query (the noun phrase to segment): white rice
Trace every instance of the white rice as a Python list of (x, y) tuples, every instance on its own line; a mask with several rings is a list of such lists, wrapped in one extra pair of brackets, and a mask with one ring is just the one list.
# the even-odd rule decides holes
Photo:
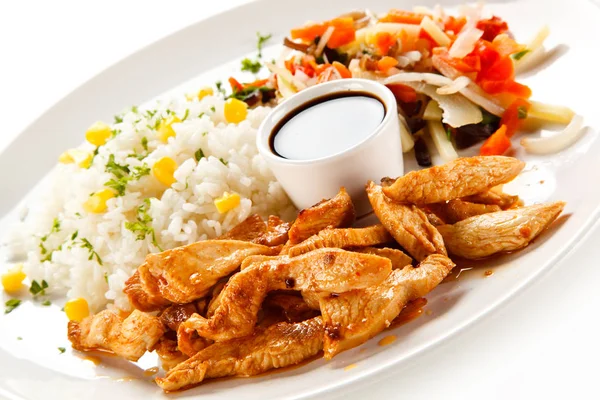
[[(224, 99), (210, 95), (201, 100), (164, 102), (156, 101), (153, 105), (123, 114), (123, 122), (111, 126), (122, 132), (100, 148), (89, 170), (73, 164), (59, 164), (48, 178), (38, 203), (31, 205), (26, 219), (15, 232), (27, 254), (24, 270), (30, 279), (47, 281), (49, 287), (45, 292), (74, 298), (84, 297), (93, 311), (110, 304), (125, 310), (131, 306), (123, 292), (124, 283), (149, 253), (160, 251), (154, 244), (150, 234), (138, 241), (137, 234), (126, 228), (126, 221), (135, 222), (138, 209), (146, 198), (150, 199), (149, 213), (157, 243), (163, 250), (219, 236), (253, 213), (264, 215), (276, 214), (289, 221), (295, 216), (295, 210), (257, 151), (255, 143), (256, 130), (270, 109), (262, 107), (250, 110), (246, 120), (238, 124), (226, 124), (223, 114)], [(91, 194), (105, 188), (104, 184), (114, 176), (106, 170), (106, 163), (112, 153), (117, 163), (133, 168), (145, 164), (151, 168), (158, 159), (167, 156), (175, 160), (179, 166), (174, 175), (177, 181), (168, 189), (151, 174), (128, 184), (125, 195), (109, 199), (107, 212), (93, 215), (84, 211), (83, 204)], [(182, 119), (189, 112), (184, 122), (173, 125), (176, 135), (165, 144), (159, 141), (154, 127), (157, 120), (169, 116), (168, 109)], [(240, 206), (220, 215), (213, 202), (226, 192), (235, 192), (241, 196)], [(141, 144), (143, 136), (147, 138), (149, 155), (141, 160), (129, 155), (146, 153)], [(100, 259), (102, 266), (89, 249), (81, 246), (87, 238)], [(200, 148), (206, 157), (197, 162), (193, 154)], [(51, 232), (55, 217), (60, 224), (59, 232)], [(92, 151), (95, 147), (86, 142), (79, 148)], [(152, 118), (146, 110), (158, 110)], [(42, 255), (40, 243), (47, 251)], [(70, 240), (75, 231), (78, 237)], [(50, 260), (43, 261), (50, 254)]]

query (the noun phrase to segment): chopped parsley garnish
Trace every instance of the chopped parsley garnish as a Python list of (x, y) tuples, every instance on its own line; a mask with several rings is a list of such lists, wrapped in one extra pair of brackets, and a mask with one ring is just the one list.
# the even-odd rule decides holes
[(243, 71), (247, 71), (251, 72), (255, 74), (259, 72), (262, 68), (262, 64), (257, 60), (253, 61), (248, 58), (246, 58), (241, 61), (241, 70)]
[(11, 299), (5, 302), (6, 309), (5, 307), (5, 314), (7, 314), (11, 312), (15, 309), (21, 304), (21, 300), (17, 299)]
[(131, 107), (131, 112), (136, 113), (138, 113), (138, 106), (135, 105)]
[(116, 191), (118, 197), (119, 196), (123, 196), (125, 193), (127, 184), (127, 180), (126, 178), (123, 178), (119, 179), (112, 179), (106, 182), (104, 185)]
[(157, 110), (147, 110), (146, 113), (149, 119), (153, 117), (157, 112)]
[(212, 105), (210, 109), (212, 112), (216, 112), (216, 108), (213, 106)]
[(130, 171), (128, 167), (129, 166), (121, 165), (115, 162), (115, 159), (114, 154), (110, 154), (109, 159), (106, 165), (106, 172), (111, 173), (117, 177), (117, 178), (121, 178), (124, 176), (128, 175)]
[(73, 241), (77, 238), (78, 234), (78, 230), (76, 230), (71, 236), (71, 240)]
[(161, 119), (157, 119), (155, 122), (154, 127), (154, 128), (156, 131), (159, 127), (161, 123)]
[(52, 303), (48, 300), (45, 301), (41, 303), (43, 306), (50, 306), (51, 304)]
[(512, 57), (513, 59), (518, 61), (519, 60), (526, 54), (531, 51), (527, 49), (526, 49), (512, 55)]
[(112, 138), (115, 138), (119, 133), (120, 135), (121, 131), (120, 129), (113, 129), (112, 131), (111, 129), (111, 134)]
[(44, 242), (46, 242), (49, 236), (54, 233), (58, 233), (60, 230), (60, 222), (58, 218), (54, 218), (52, 227), (49, 233), (41, 237), (40, 240), (39, 246), (41, 255), (48, 255), (41, 261), (46, 261), (50, 260), (52, 255), (53, 251), (49, 252), (47, 248), (44, 246)]
[(119, 164), (114, 161), (114, 155), (110, 154), (106, 167), (106, 171), (113, 174), (116, 177), (108, 181), (104, 185), (115, 190), (118, 196), (122, 196), (125, 194), (128, 183), (131, 181), (139, 180), (143, 176), (149, 175), (150, 169), (145, 163), (142, 166), (134, 167), (132, 172), (128, 166)]
[(208, 135), (208, 131), (206, 131), (202, 133), (202, 135), (203, 137), (207, 135)]
[(117, 123), (121, 123), (123, 122), (123, 118), (122, 115), (115, 115), (114, 118), (114, 122)]
[(226, 94), (226, 92), (221, 81), (217, 81), (216, 83), (215, 81), (215, 85), (218, 92), (224, 95)]
[(202, 118), (205, 114), (205, 112), (201, 112), (198, 116), (198, 118)]
[(203, 149), (198, 149), (195, 153), (194, 155), (195, 159), (197, 162), (201, 160), (200, 159), (204, 158), (205, 156), (202, 150)]
[(107, 284), (108, 284), (108, 273), (105, 272), (104, 275), (104, 279)]
[(89, 241), (89, 240), (85, 238), (80, 238), (81, 243), (79, 244), (81, 248), (87, 249), (89, 254), (88, 260), (92, 260), (95, 258), (97, 262), (99, 265), (103, 265), (102, 260), (98, 254), (94, 249), (92, 245)]
[(273, 36), (270, 34), (263, 36), (259, 32), (256, 33), (257, 37), (257, 43), (258, 57), (260, 58), (262, 57), (262, 53), (263, 45)]
[(148, 151), (148, 139), (145, 137), (144, 136), (141, 140), (141, 144), (144, 150), (147, 151)]
[(33, 296), (37, 296), (39, 295), (43, 296), (46, 294), (44, 290), (48, 288), (48, 283), (44, 280), (42, 280), (40, 284), (35, 280), (33, 280), (30, 287), (29, 291)]
[(58, 349), (60, 353), (61, 354), (65, 353), (66, 349), (63, 347), (58, 347)]
[(528, 115), (527, 109), (523, 106), (519, 106), (517, 109), (518, 120), (519, 119), (526, 119)]
[(452, 131), (451, 129), (447, 127), (446, 130), (446, 134), (448, 141), (451, 141), (452, 139)]
[(161, 252), (162, 250), (156, 239), (154, 228), (151, 225), (153, 219), (148, 213), (150, 206), (150, 198), (145, 198), (143, 204), (138, 207), (137, 212), (137, 222), (126, 222), (125, 225), (126, 228), (136, 234), (136, 240), (141, 240), (145, 239), (147, 235), (151, 235), (152, 242)]
[(186, 109), (184, 115), (181, 120), (181, 122), (185, 121), (188, 118), (189, 114), (189, 109)]
[(59, 218), (54, 218), (53, 223), (53, 225), (50, 233), (56, 233), (60, 231), (60, 221), (57, 219)]
[(23, 338), (19, 336), (18, 338), (17, 336), (17, 340), (19, 341), (23, 340)]
[(227, 166), (228, 165), (228, 161), (226, 161), (222, 158), (219, 158), (219, 159), (223, 165)]

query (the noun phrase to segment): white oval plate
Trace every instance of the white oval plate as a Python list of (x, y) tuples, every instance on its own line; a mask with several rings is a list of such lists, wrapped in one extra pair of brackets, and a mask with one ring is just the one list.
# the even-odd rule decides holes
[[(599, 116), (596, 108), (598, 88), (597, 65), (591, 57), (598, 44), (591, 33), (600, 22), (600, 10), (589, 1), (532, 0), (489, 4), (489, 9), (509, 22), (511, 29), (521, 41), (526, 41), (545, 22), (553, 29), (547, 45), (555, 50), (546, 64), (522, 78), (532, 87), (535, 99), (550, 103), (565, 104), (584, 116), (588, 130), (577, 144), (558, 155), (534, 158), (517, 148), (516, 155), (528, 162), (527, 170), (509, 187), (528, 203), (561, 199), (567, 201), (565, 215), (545, 234), (525, 250), (496, 260), (451, 282), (443, 284), (428, 296), (427, 312), (413, 322), (382, 333), (364, 345), (341, 354), (331, 361), (318, 360), (297, 368), (253, 378), (215, 381), (167, 397), (186, 398), (201, 396), (205, 399), (239, 398), (250, 399), (285, 398), (309, 398), (358, 383), (362, 379), (381, 373), (439, 343), (487, 314), (565, 256), (599, 216), (600, 190), (595, 184), (593, 173), (600, 170), (600, 144), (597, 139)], [(113, 114), (128, 106), (153, 98), (158, 93), (172, 92), (213, 82), (238, 70), (240, 56), (254, 50), (256, 30), (274, 33), (272, 43), (279, 43), (290, 28), (306, 21), (329, 18), (346, 11), (367, 6), (374, 11), (384, 11), (392, 7), (410, 9), (415, 3), (399, 0), (306, 0), (299, 6), (276, 0), (266, 0), (246, 5), (188, 27), (134, 54), (95, 77), (62, 100), (25, 130), (0, 156), (0, 171), (13, 171), (27, 153), (28, 168), (2, 178), (3, 193), (0, 197), (0, 232), (4, 232), (16, 213), (10, 212), (52, 165), (63, 149), (76, 145), (81, 141), (81, 133), (93, 119), (109, 120)], [(46, 307), (26, 303), (13, 313), (0, 316), (0, 397), (12, 399), (51, 399), (162, 398), (166, 397), (143, 371), (155, 361), (151, 354), (136, 364), (126, 363), (111, 357), (103, 357), (100, 365), (71, 351), (66, 336), (66, 318), (57, 305)], [(397, 335), (398, 340), (385, 347), (376, 345), (380, 339), (389, 334)], [(281, 47), (272, 45), (266, 56), (276, 55)], [(459, 5), (458, 0), (441, 1), (447, 7)], [(420, 1), (419, 5), (431, 6), (440, 1)], [(484, 270), (494, 270), (492, 277), (483, 279)], [(61, 355), (57, 347), (66, 347), (66, 353)]]

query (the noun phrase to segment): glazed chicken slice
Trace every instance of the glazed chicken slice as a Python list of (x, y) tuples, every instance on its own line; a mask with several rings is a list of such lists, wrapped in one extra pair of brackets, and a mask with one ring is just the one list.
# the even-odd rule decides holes
[(200, 313), (201, 311), (197, 305), (193, 303), (180, 305), (178, 304), (169, 306), (169, 307), (162, 311), (159, 317), (165, 327), (177, 334), (177, 343), (178, 351), (187, 356), (193, 356), (199, 351), (211, 344), (213, 342), (200, 337), (194, 332), (189, 333), (178, 330), (180, 325), (194, 314), (196, 313)]
[(427, 209), (435, 214), (448, 224), (453, 224), (470, 217), (485, 214), (502, 210), (500, 206), (491, 204), (479, 204), (457, 199), (453, 199), (445, 203), (430, 204), (426, 206)]
[(282, 322), (271, 326), (263, 331), (256, 331), (249, 336), (216, 343), (201, 351), (191, 358), (171, 369), (164, 378), (157, 378), (156, 382), (164, 391), (174, 391), (196, 385), (207, 379), (229, 376), (253, 376), (275, 368), (280, 368), (298, 363), (317, 354), (323, 347), (323, 325), (320, 316), (312, 319), (297, 323)]
[(353, 223), (355, 216), (354, 206), (350, 197), (346, 190), (342, 187), (337, 195), (333, 198), (328, 200), (324, 200), (309, 208), (300, 211), (298, 216), (288, 232), (289, 236), (289, 241), (291, 245), (297, 244), (316, 234), (326, 228), (348, 227)]
[(377, 217), (382, 224), (399, 244), (414, 258), (419, 262), (429, 255), (436, 253), (446, 255), (446, 250), (441, 235), (434, 226), (430, 224), (427, 217), (420, 209), (413, 205), (408, 205), (397, 203), (388, 198), (382, 191), (382, 187), (369, 182), (366, 189), (369, 200)]
[(352, 249), (352, 251), (363, 253), (372, 254), (390, 259), (392, 265), (392, 269), (402, 268), (412, 263), (412, 258), (410, 257), (400, 250), (391, 248), (363, 247), (365, 248)]
[(225, 234), (217, 238), (219, 240), (234, 240), (245, 241), (268, 246), (276, 246), (284, 244), (288, 239), (288, 232), (290, 225), (276, 216), (269, 216), (267, 223), (259, 215), (254, 214), (249, 217)]
[(162, 297), (174, 303), (186, 304), (204, 296), (208, 291), (219, 279), (228, 275), (235, 271), (246, 257), (258, 254), (277, 254), (279, 249), (269, 247), (248, 242), (229, 240), (207, 240), (165, 251), (161, 253), (148, 255), (144, 266), (157, 281), (158, 289)]
[(320, 306), (325, 327), (324, 350), (324, 356), (328, 359), (343, 351), (357, 346), (365, 342), (389, 326), (409, 301), (422, 297), (431, 291), (445, 278), (455, 265), (449, 258), (443, 255), (435, 254), (429, 256), (416, 267), (410, 265), (400, 269), (393, 270), (384, 282), (376, 286), (360, 290), (355, 290), (337, 295), (321, 296)]
[(323, 248), (338, 248), (361, 247), (373, 246), (391, 242), (393, 239), (387, 231), (382, 225), (376, 225), (363, 228), (349, 228), (325, 229), (314, 235), (302, 242), (289, 248), (287, 254), (292, 257), (303, 254), (316, 249)]
[(162, 368), (167, 372), (176, 366), (188, 359), (189, 357), (182, 353), (178, 348), (177, 340), (173, 339), (163, 336), (156, 344), (153, 348), (158, 356), (161, 363)]
[(518, 196), (508, 194), (504, 193), (501, 186), (497, 186), (487, 191), (462, 198), (462, 200), (467, 201), (473, 203), (491, 205), (495, 205), (499, 207), (503, 210), (505, 210), (519, 204), (520, 200)]
[(265, 299), (264, 306), (267, 309), (279, 309), (287, 322), (299, 322), (316, 316), (317, 311), (310, 307), (301, 296), (283, 293), (275, 293), (277, 294), (270, 295)]
[(445, 225), (438, 227), (451, 254), (469, 259), (479, 259), (499, 253), (514, 251), (525, 247), (557, 218), (564, 208), (565, 202), (555, 202), (548, 204), (540, 204), (514, 209), (486, 214), (469, 218), (452, 225)]
[(292, 258), (286, 256), (253, 264), (240, 271), (231, 278), (221, 294), (219, 306), (208, 320), (196, 313), (180, 326), (179, 330), (196, 331), (202, 337), (218, 341), (222, 341), (250, 334), (256, 324), (258, 312), (267, 294), (275, 290), (293, 290), (342, 293), (353, 289), (364, 288), (380, 283), (391, 272), (391, 263), (389, 259), (368, 254), (355, 253), (337, 249), (320, 249)]
[(443, 165), (417, 171), (413, 171), (397, 179), (392, 185), (383, 188), (383, 192), (393, 200), (405, 203), (424, 204), (437, 203), (480, 193), (488, 190), (495, 186), (509, 182), (517, 176), (524, 167), (525, 163), (512, 157), (496, 156), (475, 156), (477, 157), (460, 158)]
[(159, 318), (150, 315), (135, 309), (129, 316), (124, 319), (114, 310), (104, 310), (99, 313), (86, 318), (80, 322), (70, 321), (68, 325), (68, 337), (74, 348), (81, 351), (98, 350), (107, 350), (131, 361), (136, 361), (147, 351), (151, 350), (165, 332), (165, 328)]
[[(130, 302), (134, 308), (142, 311), (149, 312), (159, 310), (169, 305), (171, 303), (162, 297), (154, 278), (149, 273), (147, 269), (147, 265), (143, 264), (125, 283), (125, 286), (123, 292), (127, 295)], [(141, 278), (143, 274), (146, 281)]]

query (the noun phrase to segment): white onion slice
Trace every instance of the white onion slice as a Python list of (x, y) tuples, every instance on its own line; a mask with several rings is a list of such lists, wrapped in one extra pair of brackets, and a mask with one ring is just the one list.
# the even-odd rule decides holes
[(407, 123), (403, 115), (399, 113), (398, 116), (400, 123), (400, 128), (401, 144), (403, 153), (408, 152), (413, 149), (414, 145), (414, 140)]
[(335, 29), (335, 27), (331, 26), (329, 26), (326, 30), (323, 35), (320, 39), (314, 54), (316, 56), (314, 57), (319, 57), (322, 53), (326, 45), (330, 39)]
[(465, 125), (472, 124), (476, 124), (482, 121), (483, 117), (480, 108), (473, 104), (462, 95), (458, 93), (447, 95), (439, 95), (436, 91), (435, 86), (417, 82), (407, 82), (403, 84), (414, 88), (417, 92), (422, 93), (438, 102), (439, 106), (443, 111), (443, 122), (455, 128)]
[(569, 108), (564, 106), (548, 104), (530, 100), (531, 107), (528, 111), (528, 118), (533, 118), (545, 121), (564, 124), (569, 124), (575, 115), (575, 113)]
[(423, 119), (426, 120), (430, 120), (439, 121), (442, 119), (443, 111), (439, 106), (439, 104), (434, 100), (430, 100), (427, 105), (423, 113)]
[(482, 30), (478, 29), (473, 26), (470, 26), (465, 29), (461, 30), (457, 37), (455, 41), (452, 45), (449, 50), (449, 56), (452, 58), (462, 58), (466, 56), (473, 51), (478, 40), (480, 39), (484, 32)]
[(527, 152), (534, 154), (551, 154), (556, 153), (570, 146), (577, 141), (583, 131), (583, 117), (579, 115), (575, 115), (565, 129), (561, 132), (548, 137), (530, 138), (523, 138), (520, 142)]
[(305, 89), (308, 86), (301, 81), (293, 76), (290, 71), (285, 68), (282, 68), (268, 62), (264, 64), (269, 70), (271, 72), (278, 75), (283, 79), (287, 81), (293, 85), (296, 89), (301, 90)]
[(438, 25), (429, 17), (425, 16), (421, 22), (420, 26), (424, 30), (435, 40), (437, 44), (443, 47), (446, 47), (450, 45), (451, 41), (450, 39)]
[(535, 36), (529, 43), (527, 47), (528, 52), (523, 55), (520, 59), (514, 61), (515, 67), (515, 71), (517, 74), (529, 69), (537, 62), (541, 60), (546, 52), (543, 46), (544, 42), (549, 35), (550, 31), (549, 27), (546, 25), (539, 30)]
[(469, 78), (465, 76), (461, 76), (452, 81), (451, 85), (446, 85), (441, 87), (437, 89), (437, 93), (441, 95), (446, 95), (453, 94), (459, 92), (468, 86), (471, 82)]
[(449, 162), (459, 157), (452, 143), (448, 138), (444, 129), (440, 121), (427, 121), (428, 130), (436, 148), (441, 157), (444, 162)]
[(285, 99), (290, 97), (296, 93), (296, 91), (290, 83), (277, 74), (276, 77), (278, 90), (282, 97)]
[(430, 73), (412, 72), (406, 72), (393, 75), (383, 80), (382, 82), (384, 85), (397, 83), (414, 82), (423, 82), (431, 85), (438, 86), (445, 86), (453, 84), (453, 80), (449, 78), (439, 74)]

